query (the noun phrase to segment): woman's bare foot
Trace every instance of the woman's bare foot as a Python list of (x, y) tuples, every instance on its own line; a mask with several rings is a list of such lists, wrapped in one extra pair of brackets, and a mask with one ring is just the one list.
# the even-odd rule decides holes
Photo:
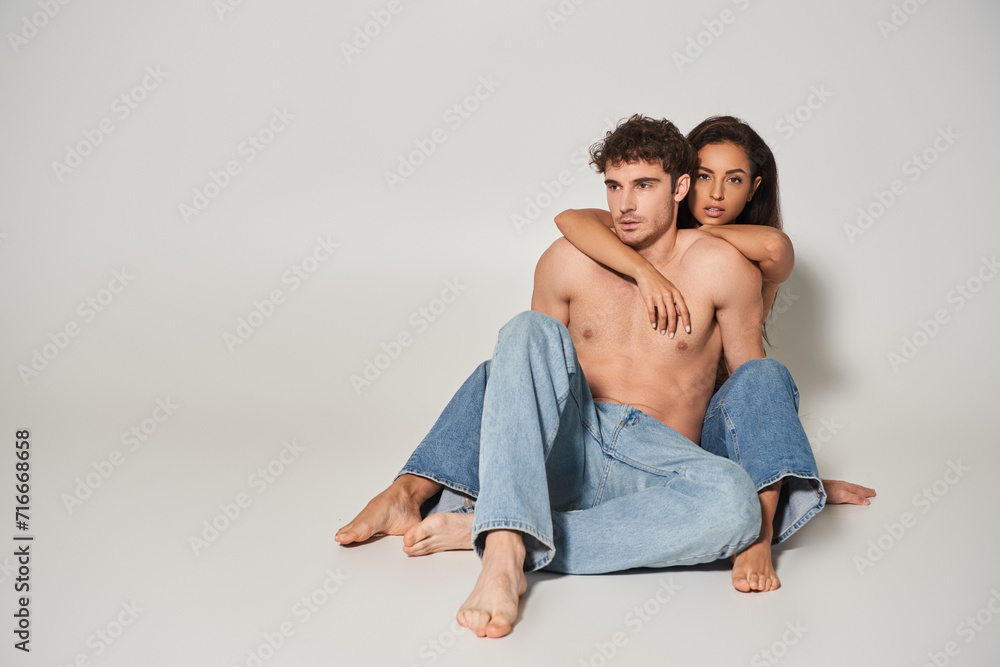
[(730, 558), (733, 562), (732, 579), (734, 587), (741, 592), (757, 591), (762, 592), (772, 591), (780, 587), (780, 582), (772, 563), (771, 544), (771, 535), (761, 536), (760, 538), (742, 552)]
[(472, 550), (471, 538), (474, 515), (470, 513), (466, 514), (448, 513), (436, 513), (429, 516), (419, 523), (409, 528), (404, 535), (404, 552), (411, 556), (419, 556), (449, 550)]
[(376, 496), (354, 519), (336, 533), (335, 540), (344, 545), (367, 540), (376, 534), (402, 535), (421, 520), (420, 505), (440, 489), (441, 485), (424, 478), (411, 475), (402, 475), (395, 480), (391, 486)]
[(522, 535), (516, 531), (496, 530), (487, 534), (482, 563), (483, 567), (473, 591), (456, 615), (459, 624), (471, 630), (478, 636), (496, 638), (509, 634), (517, 617), (520, 596), (526, 591), (527, 583), (523, 570), (525, 551)]

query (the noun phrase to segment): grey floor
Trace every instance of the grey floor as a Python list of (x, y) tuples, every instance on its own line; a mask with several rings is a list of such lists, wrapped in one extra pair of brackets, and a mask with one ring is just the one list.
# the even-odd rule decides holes
[[(5, 619), (0, 665), (120, 666), (503, 665), (1000, 665), (996, 401), (1000, 231), (991, 193), (1000, 142), (995, 124), (998, 8), (985, 0), (938, 3), (653, 2), (345, 3), (198, 1), (67, 3), (13, 0), (2, 5), (0, 164), (0, 407), (0, 517), (0, 613)], [(790, 367), (802, 393), (801, 417), (824, 475), (874, 486), (879, 496), (870, 507), (828, 507), (777, 552), (781, 590), (760, 596), (736, 593), (725, 566), (582, 577), (532, 574), (515, 631), (502, 641), (479, 640), (454, 626), (454, 614), (476, 580), (479, 564), (469, 551), (408, 559), (393, 536), (348, 550), (332, 536), (389, 482), (470, 369), (490, 356), (498, 327), (529, 304), (533, 266), (558, 233), (550, 220), (563, 208), (605, 205), (600, 178), (586, 169), (585, 151), (616, 120), (636, 112), (669, 117), (685, 132), (709, 115), (733, 112), (757, 127), (777, 155), (786, 228), (796, 247), (796, 267), (775, 308), (770, 353)], [(31, 481), (28, 529), (15, 522), (15, 434), (30, 430)], [(14, 649), (14, 615), (23, 592), (29, 596), (31, 653)], [(33, 535), (29, 574), (18, 573), (15, 536)]]

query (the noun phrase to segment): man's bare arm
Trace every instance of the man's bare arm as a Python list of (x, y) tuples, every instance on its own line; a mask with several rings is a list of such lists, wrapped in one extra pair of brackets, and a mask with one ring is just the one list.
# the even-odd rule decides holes
[(570, 266), (573, 262), (573, 255), (580, 253), (564, 238), (559, 238), (542, 255), (536, 266), (534, 277), (534, 285), (531, 303), (531, 309), (558, 319), (565, 325), (569, 325), (570, 284), (567, 278), (570, 273)]
[(765, 357), (760, 325), (762, 313), (761, 275), (757, 268), (728, 243), (725, 247), (712, 247), (714, 270), (711, 275), (716, 306), (716, 316), (721, 332), (725, 358), (730, 374), (746, 361)]

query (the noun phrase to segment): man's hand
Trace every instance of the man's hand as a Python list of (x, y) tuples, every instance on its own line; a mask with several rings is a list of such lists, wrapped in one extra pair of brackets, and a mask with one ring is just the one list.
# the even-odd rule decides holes
[(827, 494), (827, 504), (843, 504), (870, 505), (870, 497), (876, 496), (876, 492), (873, 489), (852, 483), (839, 480), (822, 480), (823, 486)]

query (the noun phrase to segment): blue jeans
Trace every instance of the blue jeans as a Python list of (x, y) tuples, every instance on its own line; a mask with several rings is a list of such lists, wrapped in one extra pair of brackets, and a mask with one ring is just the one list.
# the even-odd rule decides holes
[[(476, 496), (473, 544), (481, 554), (483, 533), (501, 528), (522, 532), (527, 552), (525, 568), (578, 573), (597, 573), (640, 567), (662, 567), (707, 562), (737, 554), (756, 539), (760, 526), (760, 508), (753, 482), (736, 463), (705, 451), (661, 422), (628, 405), (595, 402), (578, 362), (570, 335), (561, 322), (540, 313), (526, 311), (502, 328), (491, 364), (481, 366), (463, 386), (401, 473), (417, 474), (439, 482), (462, 495), (445, 494), (432, 511), (460, 510), (448, 498)], [(478, 448), (478, 468), (472, 452)]]
[[(798, 418), (799, 395), (794, 382), (785, 366), (773, 359), (755, 359), (742, 364), (712, 397), (703, 426), (700, 444), (704, 450), (734, 461), (746, 470), (758, 491), (778, 480), (784, 480), (774, 521), (774, 543), (784, 541), (823, 508), (826, 498), (808, 440)], [(455, 395), (429, 433), (413, 453), (401, 472), (422, 476), (440, 483), (446, 488), (424, 508), (424, 512), (471, 512), (479, 492), (479, 462), (483, 404), (492, 362), (488, 361), (478, 366)]]

